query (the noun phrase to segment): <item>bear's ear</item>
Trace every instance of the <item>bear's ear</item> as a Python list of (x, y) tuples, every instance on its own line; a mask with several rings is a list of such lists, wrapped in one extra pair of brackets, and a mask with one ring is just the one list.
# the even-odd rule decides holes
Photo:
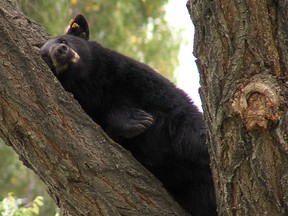
[(69, 28), (66, 33), (67, 34), (82, 38), (86, 40), (89, 40), (89, 27), (87, 22), (84, 16), (80, 14), (73, 19), (71, 19)]

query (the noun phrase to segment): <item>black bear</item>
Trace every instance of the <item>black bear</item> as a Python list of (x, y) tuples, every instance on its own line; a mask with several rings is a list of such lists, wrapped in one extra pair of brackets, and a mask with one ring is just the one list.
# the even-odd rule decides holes
[(215, 196), (208, 152), (205, 140), (205, 129), (202, 114), (184, 92), (178, 88), (172, 83), (148, 66), (114, 51), (103, 47), (95, 41), (89, 41), (89, 28), (86, 20), (82, 15), (78, 15), (71, 23), (67, 34), (49, 40), (41, 47), (40, 54), (67, 91), (71, 92), (87, 114), (104, 129), (109, 136), (131, 152), (133, 156), (159, 179), (167, 190), (176, 200), (185, 209), (192, 215), (207, 216), (217, 215), (216, 211)]

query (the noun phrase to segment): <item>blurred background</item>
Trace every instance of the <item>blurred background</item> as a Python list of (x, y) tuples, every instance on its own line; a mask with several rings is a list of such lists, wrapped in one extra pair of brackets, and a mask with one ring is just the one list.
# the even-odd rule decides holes
[[(198, 94), (199, 82), (198, 73), (193, 60), (194, 58), (192, 54), (193, 28), (186, 6), (186, 0), (124, 0), (122, 1), (114, 0), (12, 0), (15, 5), (26, 15), (30, 18), (41, 24), (45, 27), (47, 32), (53, 36), (64, 34), (69, 25), (70, 19), (81, 13), (87, 18), (90, 28), (90, 40), (96, 40), (104, 46), (111, 48), (115, 50), (149, 65), (178, 85), (181, 88), (185, 90), (193, 100), (197, 106), (201, 109), (201, 103)], [(4, 211), (4, 201), (13, 196), (15, 198), (10, 202), (15, 204), (18, 209), (22, 206), (31, 205), (33, 200), (38, 196), (45, 198), (37, 203), (38, 207), (34, 212), (22, 214), (25, 215), (38, 215), (49, 216), (57, 214), (57, 209), (53, 201), (46, 192), (46, 187), (33, 172), (24, 167), (13, 150), (9, 147), (0, 139), (0, 173), (2, 174), (0, 178), (0, 213)]]

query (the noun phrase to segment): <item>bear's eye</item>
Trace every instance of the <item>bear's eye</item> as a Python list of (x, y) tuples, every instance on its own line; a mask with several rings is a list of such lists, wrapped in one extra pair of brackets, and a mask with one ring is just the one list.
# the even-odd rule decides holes
[(48, 55), (46, 54), (42, 54), (41, 56), (43, 60), (47, 62), (48, 60)]
[(62, 38), (63, 39), (61, 39), (58, 41), (62, 44), (67, 44), (67, 40)]

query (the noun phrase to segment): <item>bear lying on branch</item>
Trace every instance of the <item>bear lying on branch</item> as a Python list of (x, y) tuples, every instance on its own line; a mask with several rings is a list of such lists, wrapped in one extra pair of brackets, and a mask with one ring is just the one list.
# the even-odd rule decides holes
[(71, 23), (67, 34), (48, 40), (42, 47), (40, 51), (41, 56), (45, 61), (59, 80), (66, 91), (71, 92), (87, 114), (113, 139), (132, 153), (135, 158), (159, 179), (167, 190), (181, 206), (193, 215), (206, 216), (217, 215), (213, 182), (209, 162), (209, 157), (205, 139), (205, 129), (202, 114), (184, 92), (168, 80), (148, 66), (114, 51), (103, 47), (95, 41), (89, 41), (89, 28), (86, 20), (82, 15), (78, 15)]

